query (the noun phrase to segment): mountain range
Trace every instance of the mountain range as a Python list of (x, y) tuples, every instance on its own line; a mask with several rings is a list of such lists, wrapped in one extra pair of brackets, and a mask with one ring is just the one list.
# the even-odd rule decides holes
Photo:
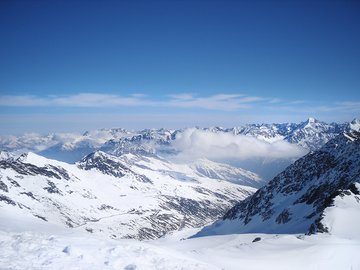
[[(199, 232), (196, 236), (236, 233), (302, 233), (331, 232), (334, 220), (331, 216), (344, 214), (336, 205), (343, 205), (347, 209), (358, 209), (360, 173), (359, 120), (344, 124), (327, 124), (311, 118), (299, 124), (248, 125), (244, 127), (227, 129), (218, 127), (199, 129), (214, 134), (231, 134), (235, 136), (246, 136), (263, 141), (270, 145), (280, 141), (285, 141), (308, 149), (309, 153), (297, 160), (267, 183), (259, 174), (241, 168), (203, 158), (185, 162), (176, 162), (171, 158), (179, 152), (174, 143), (186, 130), (153, 129), (136, 132), (122, 129), (106, 129), (87, 132), (81, 135), (70, 134), (34, 135), (2, 138), (0, 157), (0, 206), (3, 216), (23, 216), (29, 219), (35, 219), (57, 226), (109, 238), (155, 239), (184, 228), (199, 228), (214, 223)], [(21, 153), (25, 150), (34, 150), (38, 153), (29, 152)], [(70, 157), (72, 162), (63, 162)], [(342, 224), (336, 226), (343, 228)]]
[[(0, 149), (3, 150), (16, 153), (33, 152), (49, 158), (64, 161), (70, 163), (74, 163), (86, 155), (97, 150), (101, 150), (118, 156), (124, 153), (155, 154), (170, 155), (176, 153), (177, 149), (174, 148), (173, 143), (186, 129), (146, 129), (138, 131), (119, 128), (113, 129), (104, 129), (89, 131), (82, 134), (70, 133), (65, 133), (41, 135), (32, 133), (19, 136), (0, 136)], [(284, 141), (301, 146), (309, 150), (314, 150), (318, 149), (328, 141), (344, 131), (348, 123), (341, 124), (335, 123), (325, 123), (311, 117), (305, 121), (297, 124), (293, 123), (275, 124), (249, 124), (242, 126), (230, 128), (215, 127), (207, 128), (196, 128), (213, 133), (221, 133), (254, 137), (260, 140), (271, 143), (278, 141)]]

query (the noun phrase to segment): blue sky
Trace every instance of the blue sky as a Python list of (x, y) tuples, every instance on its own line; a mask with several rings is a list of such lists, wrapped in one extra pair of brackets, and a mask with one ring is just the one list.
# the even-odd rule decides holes
[(360, 3), (356, 1), (112, 1), (15, 1), (5, 0), (0, 2), (0, 121), (2, 134), (30, 132), (77, 131), (103, 127), (121, 127), (130, 128), (202, 126), (214, 125), (231, 126), (254, 122), (298, 122), (312, 116), (327, 121), (348, 121), (360, 115)]

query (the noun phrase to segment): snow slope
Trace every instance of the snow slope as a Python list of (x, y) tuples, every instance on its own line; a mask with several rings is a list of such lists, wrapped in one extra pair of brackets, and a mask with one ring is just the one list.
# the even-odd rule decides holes
[(240, 168), (235, 168), (232, 166), (225, 164), (211, 161), (207, 159), (199, 159), (194, 162), (189, 164), (191, 168), (197, 171), (200, 175), (215, 179), (226, 179), (226, 180), (237, 184), (251, 186), (257, 188), (261, 187), (264, 183), (264, 180), (260, 178), (257, 174)]
[[(113, 240), (96, 238), (77, 233), (62, 232), (57, 234), (31, 231), (27, 232), (6, 231), (0, 230), (0, 269), (15, 269), (19, 270), (42, 269), (66, 270), (85, 269), (89, 270), (108, 269), (122, 269), (126, 270), (145, 269), (171, 270), (175, 269), (198, 270), (236, 270), (240, 269), (253, 270), (286, 270), (290, 269), (299, 270), (307, 269), (312, 270), (332, 270), (347, 269), (356, 270), (360, 269), (360, 259), (358, 255), (360, 244), (359, 240), (351, 240), (328, 235), (315, 235), (311, 236), (293, 235), (274, 235), (252, 234), (217, 236), (206, 237), (184, 240), (162, 240), (149, 242), (130, 240)], [(252, 242), (256, 238), (261, 238), (260, 242)]]
[[(326, 228), (329, 233), (349, 239), (356, 239), (360, 240), (360, 193), (355, 190), (341, 193), (333, 199), (332, 205), (324, 210), (321, 221), (321, 224)], [(355, 186), (358, 191), (360, 191), (360, 184), (356, 182)]]
[(113, 240), (84, 232), (44, 222), (38, 219), (34, 219), (30, 215), (24, 215), (19, 208), (1, 209), (2, 219), (0, 226), (0, 269), (34, 270), (44, 269), (65, 270), (86, 269), (90, 270), (105, 269), (146, 269), (173, 270), (171, 269), (202, 270), (222, 269), (231, 270), (243, 269), (252, 270), (286, 270), (290, 269), (329, 270), (347, 269), (360, 270), (360, 259), (358, 255), (360, 248), (359, 227), (357, 221), (349, 218), (355, 213), (358, 217), (359, 206), (347, 195), (335, 199), (335, 205), (325, 210), (326, 224), (335, 224), (342, 217), (346, 217), (341, 226), (335, 225), (330, 233), (325, 233), (312, 235), (240, 234), (213, 236), (185, 239), (190, 235), (194, 233), (194, 229), (176, 232), (158, 240), (146, 241), (139, 241), (128, 239)]

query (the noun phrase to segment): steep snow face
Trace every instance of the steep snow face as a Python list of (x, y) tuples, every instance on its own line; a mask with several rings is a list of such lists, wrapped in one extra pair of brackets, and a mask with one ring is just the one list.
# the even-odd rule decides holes
[(328, 232), (334, 235), (345, 238), (352, 239), (356, 239), (360, 240), (360, 191), (360, 184), (356, 182), (352, 189), (341, 192), (334, 198), (331, 206), (325, 209), (321, 218), (320, 222)]
[[(224, 214), (236, 201), (243, 199), (255, 192), (255, 188), (234, 184), (224, 180), (206, 177), (186, 164), (174, 164), (156, 157), (147, 157), (131, 154), (115, 157), (103, 152), (96, 152), (87, 156), (75, 165), (48, 159), (32, 153), (25, 154), (16, 159), (10, 159), (0, 160), (0, 205), (1, 213), (12, 213), (16, 216), (30, 216), (44, 223), (54, 224), (60, 227), (66, 227), (104, 237), (121, 238), (151, 239), (160, 237), (171, 231), (189, 227), (199, 227), (213, 221)], [(242, 175), (238, 175), (240, 183)]]
[[(322, 223), (324, 210), (333, 203), (334, 198), (343, 192), (347, 193), (352, 190), (356, 195), (355, 183), (360, 182), (360, 133), (353, 129), (348, 132), (340, 135), (327, 143), (324, 147), (303, 157), (290, 166), (252, 196), (239, 203), (226, 213), (223, 219), (218, 221), (201, 231), (197, 236), (220, 234), (256, 232), (267, 233), (302, 233), (325, 232), (329, 231), (327, 219)], [(355, 194), (353, 200), (358, 200)]]

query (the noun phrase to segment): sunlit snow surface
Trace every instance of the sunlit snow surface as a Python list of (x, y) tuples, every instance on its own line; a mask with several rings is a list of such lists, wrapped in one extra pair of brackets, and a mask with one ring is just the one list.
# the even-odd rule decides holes
[[(54, 234), (47, 232), (8, 232), (0, 231), (0, 269), (127, 269), (210, 269), (300, 269), (360, 269), (360, 259), (358, 255), (360, 248), (360, 242), (328, 235), (305, 236), (287, 235), (269, 235), (249, 234), (205, 237), (187, 240), (165, 239), (148, 242), (141, 242), (134, 240), (105, 240), (90, 237), (86, 235), (66, 232), (59, 234)], [(256, 237), (261, 237), (260, 241), (252, 242)]]

